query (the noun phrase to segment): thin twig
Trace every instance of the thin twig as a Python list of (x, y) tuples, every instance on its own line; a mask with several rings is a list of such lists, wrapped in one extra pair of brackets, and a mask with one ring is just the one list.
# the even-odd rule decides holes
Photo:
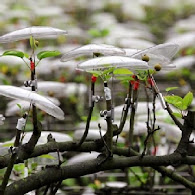
[(91, 82), (91, 87), (90, 102), (91, 100), (90, 104), (89, 111), (86, 124), (85, 130), (83, 135), (80, 141), (77, 146), (80, 147), (84, 141), (85, 141), (88, 134), (89, 129), (90, 125), (91, 118), (93, 111), (94, 105), (94, 101), (92, 100), (92, 96), (94, 96), (95, 90), (95, 82)]
[(130, 120), (129, 135), (129, 147), (132, 147), (133, 143), (133, 139), (134, 127), (134, 122), (136, 109), (136, 105), (138, 96), (138, 88), (137, 90), (133, 90), (133, 94), (131, 95), (133, 95), (132, 100), (132, 102), (130, 106), (131, 106)]
[(184, 128), (182, 124), (180, 122), (173, 114), (173, 112), (170, 107), (168, 103), (166, 103), (167, 108), (166, 109), (169, 114), (174, 122), (179, 128), (182, 132), (183, 131), (183, 127)]
[(127, 117), (128, 113), (131, 103), (132, 87), (131, 83), (129, 81), (129, 87), (127, 97), (125, 101), (124, 107), (123, 108), (121, 117), (119, 127), (116, 131), (113, 132), (113, 136), (118, 135), (121, 133), (124, 127)]

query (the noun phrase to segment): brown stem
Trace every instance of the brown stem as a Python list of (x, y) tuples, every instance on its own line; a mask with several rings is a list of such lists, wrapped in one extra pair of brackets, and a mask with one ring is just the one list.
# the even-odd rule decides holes
[(129, 136), (129, 147), (132, 147), (133, 143), (133, 139), (134, 127), (135, 114), (136, 110), (136, 104), (138, 96), (138, 90), (133, 90), (133, 95), (132, 93), (133, 97), (132, 96), (133, 100), (132, 98), (131, 108), (130, 121)]
[(85, 141), (88, 134), (89, 129), (90, 125), (91, 118), (93, 111), (94, 105), (94, 101), (92, 100), (92, 96), (93, 98), (95, 91), (94, 93), (95, 89), (95, 82), (91, 82), (91, 89), (90, 100), (90, 104), (88, 116), (85, 129), (84, 133), (79, 143), (78, 142), (78, 147), (80, 147), (84, 141)]

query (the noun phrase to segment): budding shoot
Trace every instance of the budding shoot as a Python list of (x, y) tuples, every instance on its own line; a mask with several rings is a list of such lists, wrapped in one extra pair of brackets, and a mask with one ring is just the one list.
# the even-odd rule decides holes
[(161, 68), (161, 64), (156, 64), (154, 67), (154, 68), (156, 71), (160, 71), (162, 67)]
[(142, 60), (146, 62), (148, 62), (150, 60), (148, 55), (144, 54), (142, 57)]

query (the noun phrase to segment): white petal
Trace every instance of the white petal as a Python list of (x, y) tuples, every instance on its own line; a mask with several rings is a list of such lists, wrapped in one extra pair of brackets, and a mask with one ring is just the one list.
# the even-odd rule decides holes
[(101, 57), (89, 60), (79, 64), (78, 67), (79, 69), (88, 70), (103, 68), (103, 69), (113, 67), (117, 67), (115, 68), (122, 67), (127, 67), (130, 69), (136, 70), (143, 69), (148, 69), (148, 65), (146, 62), (132, 58), (119, 56), (108, 56), (104, 57)]
[(34, 26), (32, 27), (26, 28), (14, 31), (4, 35), (0, 37), (0, 43), (5, 43), (10, 42), (27, 39), (31, 37), (29, 36), (33, 36), (35, 38), (53, 38), (58, 36), (62, 34), (67, 34), (67, 31), (58, 29), (56, 28), (41, 26)]
[(141, 58), (145, 53), (147, 55), (152, 54), (158, 56), (164, 56), (166, 58), (170, 59), (177, 53), (179, 49), (179, 45), (178, 45), (174, 43), (166, 43), (164, 44), (160, 44), (143, 50), (139, 52), (132, 55), (131, 57), (136, 57), (137, 59)]
[(80, 56), (87, 55), (93, 55), (93, 53), (100, 53), (104, 55), (120, 55), (126, 53), (122, 49), (115, 47), (111, 45), (101, 44), (88, 44), (90, 45), (85, 45), (78, 48), (72, 50), (67, 53), (66, 53), (62, 56), (61, 61), (65, 61), (64, 62)]
[(35, 92), (33, 92), (17, 87), (5, 85), (1, 85), (0, 88), (0, 94), (5, 96), (8, 97), (16, 99), (21, 99), (29, 102), (33, 102), (31, 103), (34, 104), (39, 108), (49, 114), (61, 120), (64, 120), (64, 114), (62, 110), (57, 106), (51, 102), (51, 101), (44, 97), (40, 95)]

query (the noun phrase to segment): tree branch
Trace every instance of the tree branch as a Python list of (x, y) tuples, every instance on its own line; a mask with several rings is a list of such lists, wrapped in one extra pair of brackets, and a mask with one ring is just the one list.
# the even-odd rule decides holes
[[(116, 157), (109, 159), (103, 163), (99, 165), (97, 159), (90, 160), (70, 165), (59, 167), (49, 167), (37, 173), (13, 183), (6, 188), (5, 195), (18, 194), (18, 195), (23, 194), (46, 185), (57, 182), (57, 181), (62, 180), (69, 178), (74, 178), (85, 175), (90, 174), (96, 173), (100, 171), (110, 170), (115, 169), (120, 169), (128, 167), (141, 166), (146, 166), (153, 167), (165, 165), (166, 166), (175, 164), (180, 160), (181, 164), (185, 162), (185, 163), (189, 164), (191, 163), (195, 164), (195, 157), (191, 157), (190, 161), (188, 161), (188, 157), (184, 158), (177, 154), (171, 154), (173, 155), (157, 156), (144, 156), (141, 160), (139, 156), (127, 157)], [(191, 183), (180, 178), (174, 174), (169, 171), (165, 170), (165, 168), (156, 168), (161, 172), (169, 174), (173, 178), (177, 178), (177, 181), (184, 181), (189, 183), (188, 187), (191, 189), (195, 189), (195, 184)]]

